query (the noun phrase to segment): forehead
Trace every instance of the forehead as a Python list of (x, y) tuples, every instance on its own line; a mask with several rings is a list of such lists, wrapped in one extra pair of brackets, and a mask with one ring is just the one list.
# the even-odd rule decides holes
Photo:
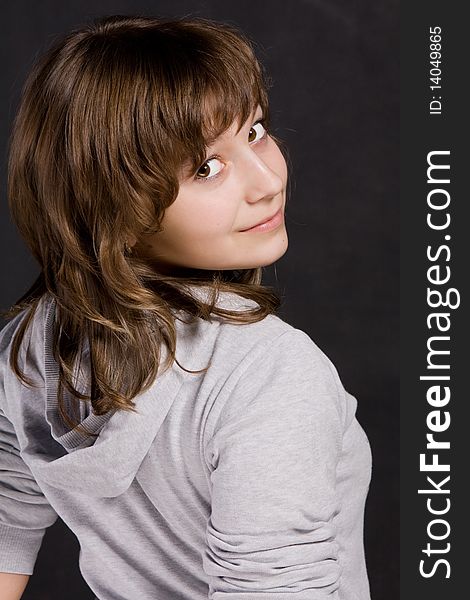
[(241, 97), (236, 97), (228, 90), (208, 88), (204, 90), (202, 97), (196, 112), (200, 122), (205, 141), (207, 146), (211, 145), (215, 139), (219, 137), (228, 130), (235, 126), (236, 133), (249, 118), (253, 115), (260, 104), (260, 100), (254, 93), (250, 94), (248, 91)]
[[(243, 114), (238, 114), (228, 128), (223, 131), (216, 134), (208, 135), (208, 138), (206, 142), (206, 149), (209, 150), (223, 140), (231, 138), (238, 134), (245, 124), (250, 124), (256, 117), (258, 113), (262, 114), (262, 107), (257, 103), (252, 109), (247, 118), (243, 121)], [(208, 132), (217, 130), (217, 126), (211, 125)]]

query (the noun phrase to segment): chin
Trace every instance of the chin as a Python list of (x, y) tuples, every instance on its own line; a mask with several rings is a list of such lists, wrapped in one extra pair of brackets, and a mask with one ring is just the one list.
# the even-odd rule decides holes
[(274, 263), (282, 257), (286, 252), (288, 248), (288, 238), (286, 233), (275, 247), (266, 248), (258, 253), (257, 252), (253, 252), (248, 264), (234, 268), (243, 269), (248, 269), (268, 266)]
[(225, 248), (218, 253), (213, 250), (212, 255), (218, 255), (224, 259), (218, 262), (214, 262), (206, 260), (185, 263), (185, 268), (204, 270), (236, 270), (253, 269), (271, 265), (281, 258), (286, 253), (288, 246), (288, 238), (287, 233), (285, 229), (283, 234), (275, 237), (276, 239), (264, 244), (260, 242), (256, 244), (251, 248), (244, 247), (238, 252), (234, 252), (233, 248), (229, 251)]

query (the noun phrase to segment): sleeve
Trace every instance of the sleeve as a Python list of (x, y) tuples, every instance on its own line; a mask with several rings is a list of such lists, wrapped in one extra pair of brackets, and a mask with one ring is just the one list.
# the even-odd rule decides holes
[(58, 515), (50, 505), (37, 484), (29, 468), (21, 457), (17, 438), (12, 424), (0, 408), (0, 572), (18, 573), (32, 575), (36, 560), (46, 529), (56, 521)]
[(282, 334), (243, 371), (218, 417), (207, 450), (211, 468), (211, 513), (207, 523), (203, 567), (209, 579), (209, 600), (337, 600), (341, 570), (335, 518), (340, 509), (336, 489), (336, 467), (342, 444), (342, 422), (338, 386), (334, 366), (307, 334), (297, 328)]

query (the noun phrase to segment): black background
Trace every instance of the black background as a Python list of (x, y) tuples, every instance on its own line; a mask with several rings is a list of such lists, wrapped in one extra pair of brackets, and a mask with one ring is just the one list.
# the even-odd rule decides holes
[[(1, 308), (6, 308), (25, 291), (39, 270), (9, 219), (6, 194), (7, 141), (21, 86), (35, 56), (61, 34), (96, 16), (121, 13), (163, 16), (202, 16), (236, 25), (254, 41), (257, 53), (275, 83), (270, 92), (273, 132), (287, 143), (293, 166), (286, 216), (289, 244), (288, 252), (274, 265), (265, 269), (265, 283), (276, 285), (285, 299), (279, 315), (291, 324), (306, 331), (335, 364), (347, 390), (358, 398), (357, 417), (369, 437), (373, 455), (372, 481), (366, 509), (365, 534), (367, 564), (373, 600), (396, 600), (399, 593), (399, 501), (398, 478), (399, 448), (399, 12), (398, 0), (286, 0), (221, 2), (217, 1), (118, 1), (88, 0), (63, 2), (52, 0), (39, 2), (18, 1), (2, 5), (1, 46), (3, 67), (0, 129), (2, 156), (0, 218)], [(27, 600), (93, 598), (78, 570), (78, 542), (60, 519), (47, 532), (34, 571), (23, 598)]]

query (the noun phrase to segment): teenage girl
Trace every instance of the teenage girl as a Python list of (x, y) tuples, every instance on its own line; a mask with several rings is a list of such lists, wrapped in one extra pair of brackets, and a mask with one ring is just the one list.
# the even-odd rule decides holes
[(100, 19), (61, 38), (37, 61), (26, 83), (11, 137), (8, 191), (12, 218), (40, 267), (40, 275), (27, 293), (5, 314), (10, 319), (0, 334), (0, 595), (3, 600), (19, 599), (32, 573), (45, 531), (60, 516), (79, 539), (81, 573), (98, 600), (327, 600), (366, 600), (370, 599), (363, 542), (364, 509), (371, 473), (371, 454), (366, 435), (356, 419), (356, 399), (344, 389), (334, 365), (307, 334), (275, 316), (281, 298), (261, 282), (262, 268), (283, 257), (288, 245), (285, 217), (288, 173), (284, 150), (269, 130), (268, 80), (247, 39), (232, 27), (202, 19), (163, 20), (149, 17), (114, 16)]

